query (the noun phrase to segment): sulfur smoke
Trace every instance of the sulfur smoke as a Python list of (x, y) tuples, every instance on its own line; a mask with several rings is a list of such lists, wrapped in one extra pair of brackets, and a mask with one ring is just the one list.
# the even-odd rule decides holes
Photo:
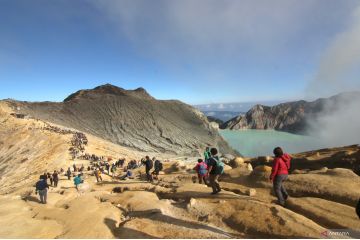
[[(309, 84), (307, 94), (311, 97), (330, 95), (341, 92), (356, 91), (360, 90), (360, 4), (354, 11), (347, 30), (337, 35), (327, 48), (321, 60), (313, 81)], [(314, 119), (309, 122), (309, 133), (319, 138), (322, 144), (326, 146), (339, 146), (360, 143), (360, 92), (354, 92), (351, 94), (344, 94), (338, 99), (327, 105), (322, 112)]]

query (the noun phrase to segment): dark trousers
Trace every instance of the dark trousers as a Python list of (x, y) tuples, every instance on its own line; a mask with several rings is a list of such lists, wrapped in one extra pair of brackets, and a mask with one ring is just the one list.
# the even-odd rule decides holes
[(148, 181), (152, 181), (153, 180), (152, 176), (150, 172), (151, 169), (146, 169), (146, 173), (147, 179)]
[(57, 187), (58, 183), (58, 182), (59, 181), (54, 179), (54, 187)]
[(199, 184), (202, 184), (203, 180), (205, 184), (208, 185), (207, 178), (207, 176), (198, 174)]
[(210, 174), (209, 176), (210, 186), (211, 186), (214, 193), (217, 192), (221, 191), (220, 185), (219, 184), (218, 179), (220, 175), (216, 174)]
[(288, 177), (289, 176), (285, 174), (283, 175), (277, 175), (274, 180), (273, 182), (273, 186), (275, 194), (278, 199), (280, 205), (285, 205), (285, 202), (288, 197), (288, 194), (285, 188), (284, 187), (283, 183)]

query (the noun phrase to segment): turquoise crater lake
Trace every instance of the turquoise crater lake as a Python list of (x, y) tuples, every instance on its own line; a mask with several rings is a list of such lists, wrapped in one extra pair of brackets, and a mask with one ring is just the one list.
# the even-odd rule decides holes
[(300, 152), (313, 150), (325, 147), (321, 144), (319, 140), (314, 137), (307, 136), (294, 134), (272, 130), (220, 130), (219, 132), (223, 137), (230, 145), (233, 148), (240, 152), (242, 155), (251, 157), (272, 155), (272, 152), (275, 147), (280, 146), (287, 152), (292, 153), (296, 153)]

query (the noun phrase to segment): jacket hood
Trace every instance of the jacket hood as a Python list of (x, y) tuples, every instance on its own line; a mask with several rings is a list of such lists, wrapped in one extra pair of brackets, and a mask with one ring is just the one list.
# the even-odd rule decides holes
[(282, 155), (281, 158), (286, 162), (291, 160), (291, 158), (289, 154), (286, 153)]

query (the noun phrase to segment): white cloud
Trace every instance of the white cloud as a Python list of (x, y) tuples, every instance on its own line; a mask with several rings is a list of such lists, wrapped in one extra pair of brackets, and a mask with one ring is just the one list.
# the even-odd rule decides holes
[(308, 87), (307, 93), (311, 96), (328, 95), (338, 93), (341, 91), (348, 91), (360, 88), (360, 73), (359, 69), (360, 63), (360, 5), (354, 9), (352, 16), (352, 20), (347, 29), (336, 36), (327, 48), (323, 55), (317, 71), (313, 80)]

